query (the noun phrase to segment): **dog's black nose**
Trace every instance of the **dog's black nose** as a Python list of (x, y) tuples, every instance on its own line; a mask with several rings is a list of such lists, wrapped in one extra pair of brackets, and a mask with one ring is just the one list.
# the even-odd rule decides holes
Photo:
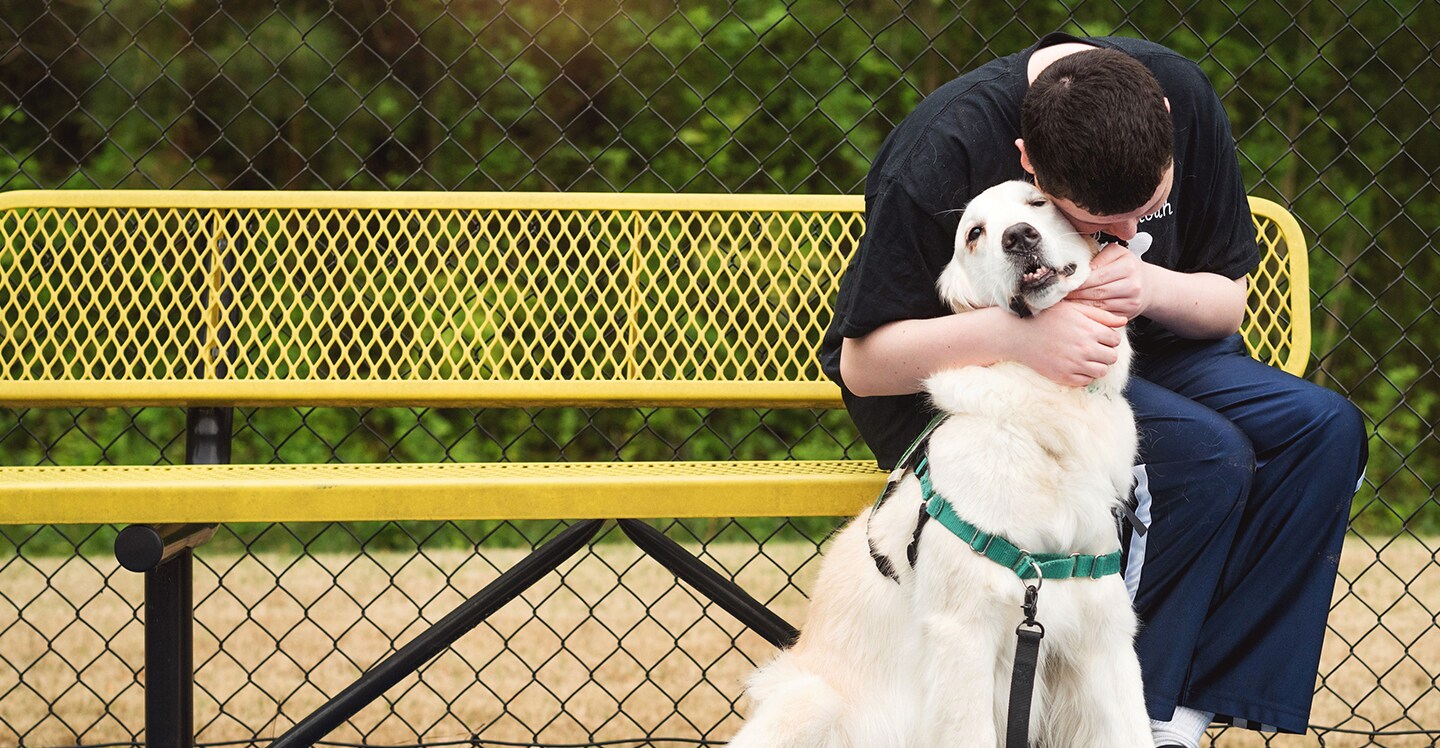
[(1002, 234), (1002, 247), (1004, 251), (1020, 253), (1032, 251), (1039, 242), (1040, 238), (1039, 232), (1030, 224), (1021, 222), (1010, 226)]

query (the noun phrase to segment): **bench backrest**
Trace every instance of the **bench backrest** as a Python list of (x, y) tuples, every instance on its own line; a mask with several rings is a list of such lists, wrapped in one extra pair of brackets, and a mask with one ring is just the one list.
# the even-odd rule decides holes
[[(93, 191), (15, 191), (0, 196), (0, 405), (370, 404), (379, 405), (672, 405), (839, 406), (838, 389), (822, 375), (815, 355), (839, 278), (863, 231), (863, 200), (858, 197), (521, 193)], [(1303, 369), (1309, 331), (1299, 230), (1287, 212), (1268, 201), (1252, 201), (1266, 258), (1255, 279), (1248, 335), (1260, 360)]]

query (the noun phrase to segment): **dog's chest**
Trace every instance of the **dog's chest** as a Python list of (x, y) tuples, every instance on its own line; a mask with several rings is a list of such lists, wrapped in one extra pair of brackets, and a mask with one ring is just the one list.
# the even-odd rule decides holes
[(1133, 416), (1127, 403), (1118, 394), (1059, 388), (977, 386), (973, 379), (947, 399), (951, 416), (931, 435), (928, 452), (932, 484), (963, 518), (988, 532), (998, 532), (1036, 552), (1091, 553), (1114, 546), (1116, 539), (1112, 509), (1127, 497), (1136, 444)]

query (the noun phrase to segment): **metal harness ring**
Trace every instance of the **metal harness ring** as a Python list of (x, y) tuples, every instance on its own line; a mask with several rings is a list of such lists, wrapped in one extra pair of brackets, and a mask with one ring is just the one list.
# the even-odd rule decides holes
[(1035, 572), (1037, 581), (1035, 587), (1037, 593), (1043, 586), (1043, 573), (1039, 564), (1027, 550), (1022, 549), (1022, 553)]

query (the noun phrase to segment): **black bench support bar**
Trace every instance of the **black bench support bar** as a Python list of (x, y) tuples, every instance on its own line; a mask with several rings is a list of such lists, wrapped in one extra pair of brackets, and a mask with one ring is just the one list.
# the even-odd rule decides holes
[(313, 745), (404, 678), (414, 672), (465, 634), (585, 547), (606, 521), (593, 519), (577, 522), (538, 548), (413, 640), (365, 673), (354, 683), (270, 744), (271, 748), (296, 748)]
[(734, 583), (694, 556), (682, 546), (645, 522), (633, 519), (621, 519), (618, 523), (623, 532), (644, 552), (654, 558), (680, 579), (690, 585), (775, 646), (782, 649), (793, 646), (800, 632)]
[(181, 552), (195, 548), (209, 540), (213, 536), (216, 524), (187, 524), (149, 525), (132, 525), (125, 528), (119, 533), (115, 541), (115, 555), (121, 566), (132, 572), (142, 573), (152, 571), (178, 556)]

